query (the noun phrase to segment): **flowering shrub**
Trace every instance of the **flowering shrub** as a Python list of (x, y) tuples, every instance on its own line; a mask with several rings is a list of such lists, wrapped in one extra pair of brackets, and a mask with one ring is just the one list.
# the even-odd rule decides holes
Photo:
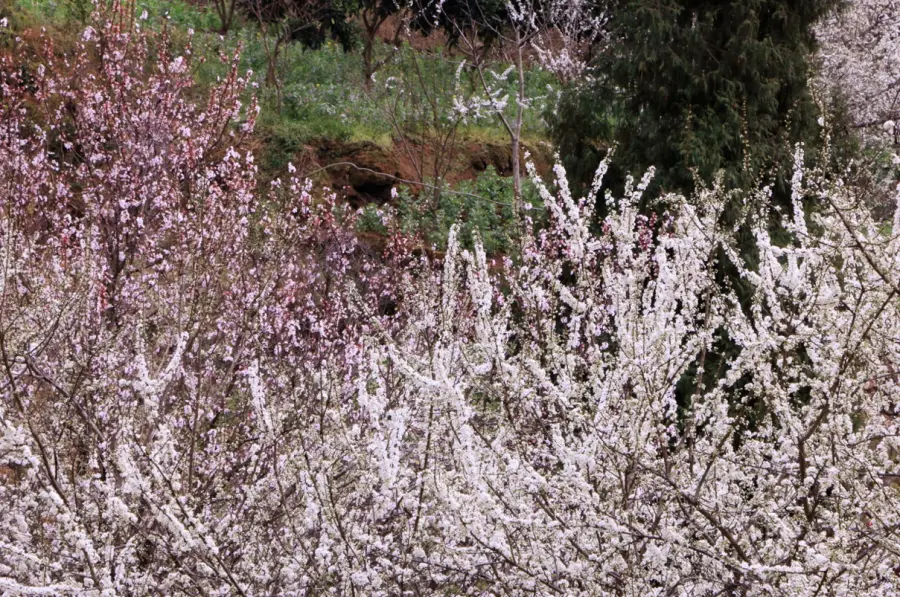
[(879, 138), (896, 146), (900, 137), (900, 130), (895, 123), (900, 117), (900, 106), (895, 90), (900, 79), (900, 6), (896, 0), (852, 0), (841, 10), (831, 15), (820, 24), (817, 32), (823, 46), (820, 52), (821, 76), (824, 82), (845, 100), (853, 128), (861, 129), (866, 137)]
[[(900, 581), (897, 463), (900, 342), (900, 242), (862, 208), (855, 191), (805, 167), (798, 149), (792, 212), (783, 219), (795, 242), (782, 248), (768, 241), (768, 213), (752, 213), (760, 266), (744, 267), (734, 249), (734, 232), (719, 225), (725, 193), (713, 185), (692, 202), (670, 195), (668, 216), (652, 221), (636, 211), (650, 174), (615, 200), (599, 233), (590, 226), (595, 196), (573, 198), (560, 167), (552, 189), (535, 179), (550, 219), (539, 234), (525, 237), (520, 258), (490, 265), (480, 245), (464, 251), (453, 230), (441, 265), (412, 256), (407, 238), (394, 235), (384, 255), (370, 256), (357, 244), (339, 207), (295, 178), (258, 190), (252, 156), (237, 149), (256, 112), (238, 101), (244, 80), (233, 70), (201, 109), (188, 101), (190, 58), (169, 56), (163, 39), (140, 32), (116, 9), (92, 28), (69, 69), (48, 63), (29, 90), (7, 58), (0, 85), (0, 557), (0, 595), (98, 595), (895, 595)], [(729, 257), (756, 291), (744, 306), (715, 276), (714, 258)], [(725, 337), (737, 347), (718, 372), (705, 373), (704, 363)], [(809, 219), (800, 206), (808, 194), (824, 206)], [(677, 389), (687, 375), (695, 375), (690, 396)]]

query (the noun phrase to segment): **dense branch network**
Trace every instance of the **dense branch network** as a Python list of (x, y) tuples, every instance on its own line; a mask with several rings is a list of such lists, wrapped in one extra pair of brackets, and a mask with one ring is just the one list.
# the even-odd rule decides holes
[[(740, 259), (734, 229), (720, 225), (729, 193), (714, 184), (691, 199), (668, 195), (663, 217), (647, 218), (637, 210), (653, 171), (615, 196), (597, 197), (607, 162), (588, 196), (573, 196), (561, 166), (549, 185), (532, 171), (549, 223), (527, 235), (516, 257), (490, 259), (479, 245), (465, 251), (452, 233), (439, 263), (416, 253), (414, 240), (394, 226), (383, 252), (365, 248), (351, 232), (354, 215), (344, 204), (292, 175), (261, 189), (242, 138), (254, 125), (255, 104), (242, 102), (246, 83), (235, 58), (203, 106), (191, 103), (190, 51), (175, 56), (165, 38), (139, 29), (117, 5), (89, 29), (73, 57), (47, 57), (27, 81), (10, 57), (0, 68), (0, 595), (400, 595), (893, 596), (900, 582), (898, 471), (900, 364), (900, 210), (890, 233), (862, 207), (855, 189), (804, 165), (803, 149), (796, 150), (791, 211), (782, 218), (792, 242), (779, 246), (769, 239), (769, 212), (749, 214), (760, 265), (750, 268)], [(718, 258), (728, 258), (754, 289), (746, 305), (716, 276)], [(726, 339), (734, 348), (713, 372), (703, 365)], [(610, 215), (598, 225), (593, 220), (596, 201), (606, 201)], [(801, 201), (818, 197), (825, 208), (808, 216)], [(766, 206), (771, 189), (761, 188), (750, 205)], [(689, 395), (679, 390), (686, 376), (697, 380)]]
[(836, 13), (819, 26), (819, 35), (823, 46), (820, 52), (823, 80), (846, 101), (855, 126), (877, 136), (883, 135), (894, 145), (900, 144), (900, 129), (895, 124), (900, 118), (900, 3), (895, 0), (853, 0), (846, 9)]

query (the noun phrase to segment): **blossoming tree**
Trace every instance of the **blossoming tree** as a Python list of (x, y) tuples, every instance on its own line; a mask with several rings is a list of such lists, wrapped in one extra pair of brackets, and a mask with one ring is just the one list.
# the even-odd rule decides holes
[[(97, 22), (77, 54), (78, 82), (49, 61), (30, 86), (7, 58), (0, 87), (0, 595), (793, 595), (896, 595), (900, 579), (897, 404), (900, 381), (900, 211), (890, 230), (873, 220), (851, 188), (803, 165), (802, 147), (796, 153), (793, 212), (783, 218), (793, 244), (776, 247), (767, 236), (768, 213), (752, 213), (761, 265), (747, 268), (735, 249), (734, 231), (719, 225), (725, 192), (713, 184), (695, 202), (668, 195), (666, 218), (646, 219), (636, 209), (652, 173), (617, 197), (573, 197), (561, 167), (550, 187), (536, 179), (549, 214), (548, 226), (527, 237), (517, 258), (491, 264), (482, 250), (464, 251), (452, 234), (441, 264), (415, 255), (403, 236), (395, 233), (382, 255), (361, 248), (345, 225), (353, 217), (331, 198), (290, 177), (259, 191), (251, 155), (240, 150), (240, 132), (252, 126), (255, 109), (241, 104), (244, 81), (234, 68), (200, 108), (187, 101), (189, 56), (178, 58), (115, 9)], [(742, 305), (715, 275), (714, 258), (725, 253), (755, 288), (750, 305)], [(738, 347), (714, 373), (702, 366), (724, 336)], [(597, 231), (590, 222), (596, 200), (608, 201), (611, 214)], [(826, 207), (811, 218), (800, 207), (803, 196), (815, 195)], [(696, 370), (693, 394), (678, 392), (679, 381)]]
[(883, 132), (894, 145), (900, 144), (900, 129), (894, 123), (900, 119), (900, 4), (895, 0), (854, 0), (843, 10), (826, 19), (818, 29), (823, 46), (820, 53), (822, 61), (822, 75), (825, 82), (845, 96), (854, 125), (877, 136)]

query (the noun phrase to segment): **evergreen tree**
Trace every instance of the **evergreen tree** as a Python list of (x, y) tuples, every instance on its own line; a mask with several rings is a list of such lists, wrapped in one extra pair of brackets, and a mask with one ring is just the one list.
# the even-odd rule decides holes
[(623, 171), (638, 175), (651, 165), (657, 168), (657, 188), (666, 191), (692, 191), (695, 172), (707, 182), (723, 170), (726, 184), (736, 188), (755, 175), (789, 171), (791, 145), (799, 140), (814, 144), (819, 137), (818, 112), (809, 90), (810, 60), (817, 46), (812, 26), (843, 0), (611, 0), (607, 48), (595, 59), (593, 80), (566, 95), (555, 130), (563, 155), (581, 156), (581, 163), (568, 164), (582, 180), (588, 181), (601, 149), (614, 143), (618, 147), (615, 162)]

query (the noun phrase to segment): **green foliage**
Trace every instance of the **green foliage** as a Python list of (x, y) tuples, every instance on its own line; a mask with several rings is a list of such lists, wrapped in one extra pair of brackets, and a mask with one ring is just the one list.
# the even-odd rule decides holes
[(319, 50), (307, 50), (296, 44), (286, 48), (282, 66), (284, 74), (280, 106), (274, 94), (264, 96), (262, 120), (261, 124), (266, 132), (279, 137), (289, 132), (289, 137), (299, 142), (322, 138), (345, 141), (376, 138), (388, 129), (374, 99), (363, 87), (361, 58), (357, 55), (345, 53), (338, 44), (328, 41)]
[[(638, 175), (651, 165), (657, 168), (657, 185), (661, 190), (691, 192), (696, 175), (708, 181), (721, 170), (729, 187), (737, 188), (774, 169), (778, 189), (783, 191), (793, 143), (802, 141), (814, 146), (819, 137), (818, 111), (809, 89), (810, 58), (816, 47), (812, 26), (840, 2), (835, 0), (614, 0), (610, 25), (612, 42), (608, 51), (601, 53), (594, 65), (596, 81), (572, 92), (562, 103), (555, 131), (564, 155), (585, 155), (596, 161), (598, 151), (579, 151), (599, 145), (617, 145), (616, 164), (628, 172)], [(572, 170), (586, 175), (591, 168), (572, 164)]]
[(414, 0), (415, 16), (412, 21), (412, 26), (426, 35), (437, 29), (442, 30), (447, 36), (450, 45), (457, 45), (461, 31), (474, 27), (483, 43), (488, 46), (495, 43), (499, 31), (509, 24), (510, 17), (505, 0), (444, 0), (436, 4), (430, 0)]
[[(0, 13), (9, 13), (20, 27), (51, 26), (63, 28), (68, 27), (80, 27), (89, 23), (94, 7), (92, 0), (4, 0)], [(219, 25), (214, 11), (205, 6), (196, 5), (182, 0), (135, 0), (135, 14), (139, 16), (146, 11), (150, 26), (156, 26), (164, 19), (168, 19), (169, 23), (183, 29), (191, 28), (200, 31), (213, 30)]]
[(357, 23), (353, 18), (360, 11), (360, 0), (235, 0), (239, 9), (249, 20), (277, 26), (276, 36), (284, 36), (282, 40), (296, 42), (307, 48), (318, 49), (328, 40), (338, 43), (346, 52), (358, 46), (360, 41)]
[(13, 0), (3, 3), (0, 15), (12, 17), (12, 29), (21, 29), (37, 26), (49, 26), (59, 27), (69, 23), (87, 23), (93, 8), (91, 0)]
[[(345, 142), (370, 141), (389, 147), (396, 135), (395, 125), (422, 118), (423, 101), (413, 101), (413, 96), (421, 92), (422, 85), (439, 93), (433, 94), (441, 120), (452, 118), (452, 91), (456, 84), (457, 63), (432, 55), (415, 55), (417, 67), (413, 67), (413, 48), (405, 47), (377, 74), (375, 84), (366, 89), (360, 54), (344, 52), (340, 45), (330, 40), (316, 51), (293, 43), (284, 48), (279, 66), (282, 85), (280, 92), (263, 86), (266, 60), (260, 36), (249, 29), (225, 42), (208, 35), (207, 53), (223, 51), (222, 43), (243, 44), (243, 66), (257, 73), (262, 110), (257, 130), (265, 141), (267, 154), (263, 166), (283, 167), (303, 145), (319, 142), (323, 139)], [(547, 126), (542, 114), (541, 101), (548, 102), (552, 95), (552, 76), (536, 67), (527, 72), (528, 92), (534, 97), (543, 97), (534, 109), (527, 111), (523, 127), (525, 139), (541, 139), (547, 136)], [(459, 138), (488, 142), (508, 143), (508, 136), (495, 117), (489, 116), (478, 120), (470, 120), (459, 127)], [(209, 60), (198, 74), (199, 80), (209, 83), (222, 74), (218, 61)], [(460, 85), (463, 89), (477, 88), (467, 72), (462, 74)], [(508, 83), (512, 94), (515, 83), (510, 76)], [(379, 51), (388, 52), (384, 44), (379, 44)]]
[[(390, 139), (394, 133), (390, 113), (391, 106), (403, 107), (402, 94), (409, 94), (421, 78), (428, 87), (445, 90), (436, 98), (441, 114), (449, 117), (452, 110), (452, 92), (454, 88), (457, 64), (437, 56), (418, 56), (418, 72), (411, 65), (412, 48), (406, 47), (376, 75), (375, 85), (368, 89), (364, 86), (362, 60), (358, 54), (343, 52), (337, 44), (330, 42), (317, 50), (307, 50), (296, 44), (286, 49), (281, 65), (283, 88), (282, 106), (267, 104), (262, 107), (270, 113), (263, 118), (282, 122), (300, 138), (311, 140), (325, 136), (345, 140), (375, 140)], [(464, 124), (463, 131), (504, 140), (504, 134), (495, 118), (485, 118)], [(528, 90), (536, 96), (548, 96), (547, 87), (551, 80), (548, 74), (537, 68), (528, 72)], [(526, 134), (541, 137), (545, 134), (546, 126), (539, 108), (529, 112), (524, 126)], [(262, 72), (264, 56), (248, 43), (247, 54), (257, 72)], [(463, 73), (462, 87), (469, 86), (469, 73)], [(512, 93), (514, 83), (510, 79), (509, 84)], [(407, 115), (396, 114), (401, 120)]]
[(357, 230), (361, 232), (373, 232), (380, 235), (388, 235), (390, 232), (387, 219), (392, 210), (386, 210), (384, 206), (379, 205), (375, 203), (368, 203), (359, 212), (356, 223)]
[(168, 19), (169, 23), (184, 29), (193, 29), (197, 31), (213, 31), (219, 28), (219, 20), (214, 10), (208, 7), (190, 3), (180, 0), (136, 0), (136, 12), (139, 16), (143, 11), (147, 12), (151, 24), (162, 19)]
[(472, 248), (475, 237), (480, 236), (486, 250), (489, 254), (498, 253), (508, 253), (517, 234), (513, 212), (513, 192), (512, 179), (501, 177), (491, 165), (474, 180), (460, 183), (453, 193), (441, 193), (429, 240), (443, 250), (446, 245), (447, 234), (454, 223), (459, 223), (459, 233), (461, 241), (466, 248)]
[[(197, 5), (184, 0), (135, 0), (134, 14), (148, 13), (144, 27), (159, 28), (166, 21), (176, 46), (187, 42), (187, 30), (193, 29), (193, 52), (200, 59), (193, 62), (198, 97), (227, 71), (219, 56), (241, 52), (241, 71), (252, 70), (256, 86), (247, 91), (258, 95), (262, 107), (256, 131), (263, 144), (260, 163), (264, 170), (276, 177), (297, 152), (326, 140), (340, 142), (372, 141), (384, 147), (392, 145), (397, 135), (396, 126), (418, 119), (418, 129), (435, 125), (422, 119), (422, 102), (413, 98), (416, 90), (424, 85), (430, 89), (441, 119), (453, 119), (453, 93), (480, 93), (474, 74), (464, 69), (457, 80), (458, 61), (439, 54), (418, 51), (406, 45), (397, 53), (387, 44), (377, 41), (374, 47), (375, 59), (390, 58), (377, 73), (374, 85), (365, 85), (363, 61), (357, 41), (348, 46), (327, 37), (321, 44), (289, 42), (282, 47), (277, 65), (279, 88), (267, 87), (265, 79), (268, 64), (266, 46), (274, 44), (274, 37), (265, 38), (253, 20), (237, 20), (227, 35), (221, 37), (219, 18), (211, 6)], [(74, 41), (90, 20), (91, 0), (0, 0), (0, 17), (7, 16), (13, 24), (7, 36), (28, 27), (53, 26)], [(545, 140), (548, 131), (544, 111), (556, 98), (555, 80), (551, 74), (534, 66), (526, 72), (526, 93), (536, 101), (525, 114), (523, 136), (526, 141)], [(507, 132), (493, 115), (487, 113), (480, 118), (464, 121), (458, 128), (456, 140), (460, 143), (509, 143)], [(358, 10), (357, 0), (332, 3), (342, 10)], [(516, 83), (511, 72), (506, 81), (510, 96), (515, 94)], [(428, 138), (428, 130), (417, 130), (413, 137), (417, 140)], [(500, 63), (492, 65), (497, 73), (505, 71), (508, 65)], [(507, 105), (511, 115), (515, 105), (511, 100)]]
[[(461, 182), (453, 188), (436, 193), (427, 189), (415, 194), (407, 187), (401, 188), (397, 196), (395, 208), (371, 204), (364, 208), (358, 222), (360, 230), (385, 234), (389, 231), (386, 222), (393, 216), (403, 232), (420, 235), (429, 246), (440, 251), (445, 250), (450, 228), (457, 223), (460, 241), (466, 248), (473, 249), (476, 236), (480, 237), (487, 254), (507, 254), (511, 252), (519, 233), (513, 215), (513, 185), (511, 177), (501, 177), (491, 165), (475, 179)], [(537, 191), (530, 182), (523, 185), (523, 199), (533, 218), (540, 223), (543, 219), (543, 206)]]

